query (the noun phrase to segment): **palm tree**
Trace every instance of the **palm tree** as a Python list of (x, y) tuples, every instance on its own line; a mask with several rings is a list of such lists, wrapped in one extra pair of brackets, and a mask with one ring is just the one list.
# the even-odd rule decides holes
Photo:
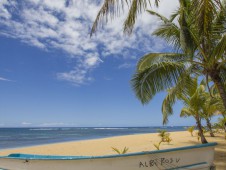
[[(178, 100), (182, 101), (184, 105), (184, 109), (183, 107), (180, 114), (181, 117), (189, 117), (191, 116), (195, 118), (197, 127), (198, 128), (202, 143), (207, 143), (207, 141), (203, 133), (203, 130), (201, 122), (202, 116), (201, 118), (201, 113), (206, 101), (204, 96), (205, 92), (205, 86), (202, 84), (198, 85), (198, 78), (192, 78), (190, 79), (191, 83), (189, 83), (194, 85), (190, 86), (186, 85), (182, 87), (183, 86), (178, 85), (168, 90), (168, 93), (162, 104), (162, 110), (164, 117), (164, 121), (168, 120), (168, 115), (173, 112), (173, 104)], [(177, 90), (178, 88), (184, 90)]]
[(203, 66), (203, 72), (206, 77), (211, 77), (211, 78), (216, 86), (221, 97), (223, 101), (224, 106), (226, 109), (226, 93), (224, 85), (225, 80), (226, 76), (226, 29), (225, 22), (226, 24), (226, 1), (216, 0), (193, 0), (191, 6), (194, 10), (193, 12), (195, 17), (194, 22), (195, 29), (191, 29), (189, 30), (193, 40), (197, 46), (199, 56), (201, 57)]
[(218, 101), (220, 101), (216, 99), (211, 97), (209, 93), (207, 92), (205, 92), (205, 101), (202, 107), (202, 111), (201, 113), (202, 119), (203, 117), (206, 121), (206, 124), (208, 129), (210, 133), (210, 136), (213, 137), (214, 137), (214, 134), (212, 128), (212, 124), (210, 122), (211, 118), (218, 113), (219, 113), (219, 111), (217, 107), (218, 105)]
[[(181, 87), (190, 83), (190, 75), (194, 73), (202, 73), (202, 65), (201, 60), (199, 56), (195, 56), (195, 46), (192, 40), (192, 37), (187, 29), (183, 28), (190, 22), (190, 18), (186, 19), (185, 14), (191, 13), (187, 3), (188, 1), (184, 0), (180, 5), (181, 5), (179, 9), (176, 13), (171, 15), (170, 19), (167, 18), (153, 11), (147, 11), (152, 15), (156, 16), (164, 23), (152, 34), (164, 39), (173, 46), (177, 53), (151, 53), (146, 55), (141, 58), (137, 65), (137, 70), (133, 77), (132, 81), (132, 85), (137, 97), (143, 104), (147, 104), (153, 97), (157, 93), (165, 90), (171, 88), (177, 84), (180, 84)], [(179, 17), (179, 25), (176, 24), (175, 20), (178, 15)], [(186, 40), (191, 39), (188, 41), (183, 41)], [(180, 88), (176, 89), (179, 90)]]
[[(126, 33), (131, 34), (137, 17), (137, 15), (143, 12), (147, 9), (148, 5), (151, 5), (151, 1), (149, 0), (105, 0), (97, 15), (92, 27), (91, 32), (91, 36), (97, 29), (99, 25), (103, 26), (103, 22), (107, 22), (109, 18), (112, 19), (115, 17), (119, 16), (123, 13), (125, 9), (124, 10), (125, 5), (128, 6), (129, 9), (127, 17), (125, 21), (124, 22), (124, 33)], [(157, 7), (160, 0), (155, 0), (155, 4)]]
[(226, 127), (225, 129), (226, 121), (226, 117), (222, 118), (219, 118), (218, 122), (225, 131), (226, 134)]
[[(193, 0), (180, 0), (180, 7), (177, 12), (171, 15), (170, 19), (167, 18), (153, 11), (147, 11), (152, 15), (156, 16), (164, 23), (152, 34), (164, 39), (173, 46), (177, 53), (151, 53), (146, 55), (141, 58), (137, 65), (137, 70), (132, 79), (132, 86), (138, 99), (144, 104), (148, 104), (155, 94), (159, 92), (179, 85), (182, 87), (190, 84), (191, 89), (193, 85), (190, 82), (189, 76), (204, 76), (208, 79), (211, 78), (216, 86), (221, 98), (223, 102), (224, 108), (226, 108), (226, 95), (223, 82), (226, 80), (226, 62), (225, 58), (226, 40), (225, 27), (226, 15), (226, 3), (217, 0), (216, 4), (214, 0), (210, 2), (214, 2), (215, 6), (212, 6), (211, 14), (207, 15), (208, 11), (203, 11), (205, 6), (198, 4), (196, 4), (203, 12), (206, 17), (211, 16), (207, 19), (211, 24), (206, 23), (205, 18), (199, 14), (194, 6), (196, 2), (201, 4), (201, 0), (191, 1)], [(198, 15), (199, 22), (203, 19), (203, 25), (201, 25), (194, 20), (194, 15)], [(211, 31), (207, 31), (208, 35), (205, 31), (202, 31), (201, 27), (205, 27), (205, 29), (211, 27)], [(179, 16), (178, 24), (176, 24), (175, 19)], [(175, 91), (184, 90), (178, 87)], [(168, 110), (168, 114), (172, 114), (172, 111)], [(167, 119), (163, 118), (166, 120), (162, 123), (167, 123)], [(213, 4), (205, 4), (209, 6)]]
[(217, 123), (214, 124), (214, 126), (216, 129), (220, 129), (219, 128), (223, 130), (224, 130), (225, 134), (225, 140), (226, 138), (226, 117), (222, 117), (224, 118), (219, 118)]
[[(223, 83), (226, 78), (226, 62), (225, 58), (226, 40), (225, 28), (226, 14), (226, 4), (225, 0), (180, 0), (180, 7), (177, 13), (173, 14), (169, 20), (159, 14), (152, 11), (148, 12), (159, 17), (165, 23), (153, 34), (165, 39), (167, 41), (172, 44), (178, 49), (182, 49), (182, 52), (189, 52), (192, 62), (197, 61), (196, 66), (202, 69), (201, 71), (207, 78), (209, 75), (216, 85), (226, 109), (226, 92)], [(91, 35), (95, 32), (99, 24), (103, 25), (103, 21), (108, 21), (109, 18), (113, 19), (115, 16), (120, 16), (124, 10), (125, 4), (130, 8), (126, 19), (124, 23), (124, 33), (131, 33), (138, 14), (144, 12), (151, 3), (150, 0), (105, 0), (93, 24)], [(173, 22), (177, 15), (179, 18), (179, 28)], [(158, 6), (160, 0), (155, 0), (155, 5)]]
[(187, 129), (188, 133), (189, 131), (190, 133), (193, 138), (193, 133), (195, 129), (195, 126), (190, 126), (192, 127), (188, 127)]

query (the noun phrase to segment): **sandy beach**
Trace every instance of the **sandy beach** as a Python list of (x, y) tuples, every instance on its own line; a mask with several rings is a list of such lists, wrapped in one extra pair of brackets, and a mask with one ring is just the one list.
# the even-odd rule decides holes
[[(154, 144), (156, 144), (161, 140), (157, 133), (151, 133), (149, 134), (144, 134), (123, 136), (106, 138), (100, 139), (80, 141), (68, 142), (52, 144), (21, 148), (6, 150), (1, 150), (0, 155), (7, 155), (11, 153), (21, 153), (34, 154), (57, 155), (77, 155), (84, 156), (88, 155), (91, 156), (102, 155), (117, 154), (112, 150), (112, 146), (121, 150), (125, 147), (129, 148), (129, 152), (137, 152), (155, 150)], [(161, 144), (160, 149), (172, 148), (191, 145), (200, 144), (196, 136), (192, 137), (189, 132), (185, 131), (181, 132), (170, 132), (170, 134), (172, 141), (170, 144), (164, 143)], [(215, 149), (215, 160), (214, 162), (217, 167), (217, 170), (226, 170), (226, 140), (224, 140), (224, 136), (218, 133), (215, 138), (207, 136), (208, 142), (217, 142), (218, 144)]]

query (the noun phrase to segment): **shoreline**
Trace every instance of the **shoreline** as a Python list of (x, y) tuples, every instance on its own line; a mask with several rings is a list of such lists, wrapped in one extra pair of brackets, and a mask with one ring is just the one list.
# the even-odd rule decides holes
[[(159, 127), (152, 126), (148, 127), (73, 127), (67, 128), (63, 127), (39, 128), (33, 128), (35, 127), (29, 128), (25, 127), (21, 128), (0, 128), (3, 133), (0, 137), (0, 150), (14, 149), (19, 148), (30, 147), (34, 146), (50, 144), (66, 142), (85, 140), (100, 139), (104, 138), (121, 136), (126, 135), (133, 135), (151, 133), (157, 133), (157, 130), (163, 130), (165, 129), (170, 132), (175, 131), (185, 131), (184, 126)], [(7, 134), (10, 133), (10, 135)]]
[(139, 134), (123, 135), (116, 136), (104, 137), (96, 138), (86, 139), (72, 140), (64, 141), (54, 142), (39, 144), (30, 145), (24, 146), (20, 146), (12, 148), (6, 148), (0, 149), (0, 154), (1, 156), (1, 152), (4, 151), (8, 151), (20, 149), (21, 150), (28, 148), (38, 147), (45, 146), (53, 145), (58, 144), (65, 144), (77, 142), (81, 142), (85, 141), (84, 142), (88, 141), (99, 140), (111, 138), (117, 137), (121, 137), (135, 135), (143, 135), (148, 133), (143, 133), (145, 134)]
[[(158, 133), (149, 133), (147, 134), (141, 134), (121, 136), (110, 137), (97, 139), (74, 141), (62, 142), (50, 144), (46, 144), (20, 148), (1, 150), (0, 155), (3, 156), (13, 153), (35, 154), (42, 155), (51, 155), (74, 156), (92, 156), (111, 155), (118, 154), (112, 150), (112, 146), (122, 151), (125, 147), (129, 148), (128, 153), (137, 152), (156, 150), (153, 144), (157, 144), (160, 140)], [(160, 150), (194, 145), (201, 143), (198, 141), (196, 136), (192, 137), (189, 132), (185, 131), (181, 131), (177, 132), (169, 132), (172, 140), (169, 144), (165, 143), (161, 143)], [(210, 137), (206, 134), (208, 142), (217, 142), (218, 144), (215, 149), (215, 158), (214, 162), (217, 166), (217, 170), (219, 169), (226, 170), (226, 141), (222, 134), (217, 134), (216, 137)]]
[[(32, 148), (46, 146), (48, 146), (60, 144), (64, 144), (66, 145), (71, 143), (80, 142), (85, 142), (99, 140), (107, 139), (124, 137), (139, 135), (145, 135), (150, 134), (148, 133), (138, 133), (140, 134), (135, 134), (123, 135), (113, 136), (105, 137), (95, 138), (85, 139), (73, 140), (65, 141), (53, 142), (41, 144), (37, 144), (25, 146), (21, 146), (20, 148), (20, 146), (12, 148), (6, 148), (0, 149), (0, 155), (2, 155), (1, 152), (17, 150), (23, 150), (29, 148), (29, 149)], [(151, 134), (157, 134), (159, 133), (149, 133)]]

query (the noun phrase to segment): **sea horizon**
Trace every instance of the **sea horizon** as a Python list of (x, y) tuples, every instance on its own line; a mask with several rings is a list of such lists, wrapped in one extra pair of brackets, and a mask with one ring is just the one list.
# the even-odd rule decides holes
[(147, 127), (0, 127), (0, 149), (10, 149), (14, 148), (25, 147), (48, 144), (65, 142), (76, 141), (96, 139), (112, 137), (117, 136), (121, 136), (137, 134), (155, 133), (159, 130), (165, 129), (169, 132), (178, 131), (183, 131), (189, 126), (151, 126)]

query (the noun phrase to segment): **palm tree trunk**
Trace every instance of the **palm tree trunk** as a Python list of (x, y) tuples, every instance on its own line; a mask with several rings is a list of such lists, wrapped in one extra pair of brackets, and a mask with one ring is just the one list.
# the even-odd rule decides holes
[(224, 123), (224, 128), (226, 134), (226, 123)]
[(203, 133), (203, 131), (200, 119), (198, 115), (196, 115), (196, 121), (197, 127), (199, 131), (199, 135), (201, 139), (202, 144), (208, 143)]
[(210, 132), (210, 136), (212, 137), (216, 137), (215, 136), (212, 130), (212, 126), (210, 122), (209, 118), (206, 118), (206, 120), (207, 126)]
[(213, 72), (215, 71), (212, 72), (214, 73), (210, 73), (210, 76), (217, 88), (219, 93), (224, 105), (224, 106), (226, 110), (226, 93), (221, 77), (219, 75), (220, 72), (218, 71)]

